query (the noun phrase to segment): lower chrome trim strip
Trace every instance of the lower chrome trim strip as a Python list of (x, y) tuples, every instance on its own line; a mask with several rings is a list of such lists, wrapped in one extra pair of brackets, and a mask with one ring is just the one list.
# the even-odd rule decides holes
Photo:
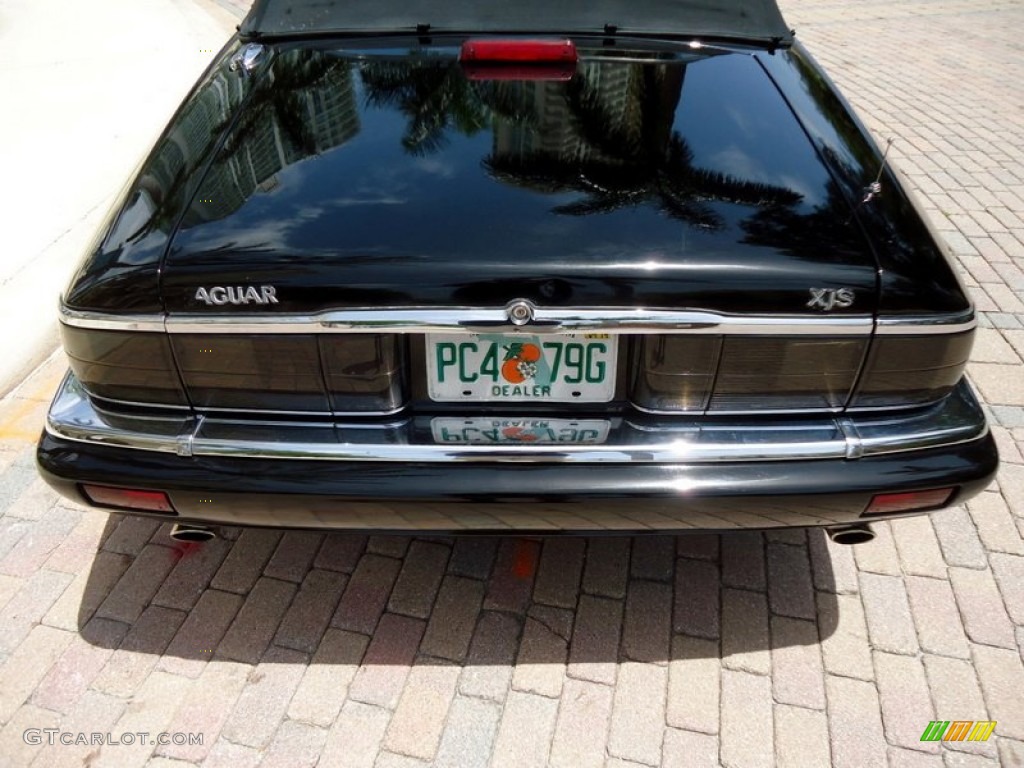
[(703, 311), (611, 308), (581, 309), (534, 308), (532, 323), (515, 326), (509, 319), (506, 308), (467, 307), (448, 309), (424, 308), (380, 308), (331, 311), (313, 314), (266, 314), (262, 315), (226, 313), (180, 314), (121, 317), (61, 308), (61, 322), (75, 327), (108, 330), (165, 331), (172, 334), (303, 334), (326, 333), (413, 333), (490, 332), (534, 334), (598, 332), (615, 334), (666, 333), (791, 336), (796, 335), (869, 336), (874, 328), (872, 316), (734, 315)]
[(46, 430), (57, 437), (84, 443), (205, 457), (430, 463), (484, 462), (693, 463), (827, 459), (852, 460), (858, 457), (946, 446), (982, 438), (988, 431), (987, 421), (965, 380), (942, 402), (910, 414), (830, 417), (811, 419), (778, 418), (768, 422), (699, 418), (608, 418), (607, 442), (591, 444), (466, 444), (438, 443), (432, 438), (429, 417), (419, 417), (392, 425), (266, 423), (195, 416), (137, 416), (104, 410), (89, 400), (75, 376), (67, 374), (47, 415)]
[(220, 334), (399, 333), (574, 333), (594, 332), (623, 334), (640, 333), (666, 333), (800, 336), (807, 334), (842, 336), (868, 336), (872, 331), (885, 335), (955, 334), (973, 330), (979, 324), (974, 310), (943, 314), (882, 316), (875, 319), (866, 314), (837, 316), (777, 314), (739, 315), (697, 310), (600, 308), (590, 309), (534, 308), (531, 324), (520, 327), (509, 322), (507, 307), (403, 308), (346, 309), (304, 314), (205, 313), (201, 314), (110, 314), (73, 309), (60, 304), (60, 322), (71, 327), (109, 331), (165, 332), (175, 334), (215, 333)]
[(66, 325), (89, 329), (144, 332), (242, 334), (395, 333), (499, 332), (532, 334), (594, 332), (619, 334), (664, 333), (791, 336), (796, 335), (869, 336), (873, 331), (885, 335), (951, 334), (972, 330), (978, 324), (974, 311), (945, 315), (873, 317), (866, 316), (761, 315), (733, 315), (705, 311), (605, 308), (583, 309), (534, 308), (532, 323), (517, 326), (509, 321), (506, 308), (465, 307), (448, 309), (424, 308), (381, 308), (328, 311), (314, 314), (254, 314), (231, 313), (116, 315), (74, 310), (61, 305), (60, 320)]
[(864, 454), (864, 447), (854, 419), (846, 417), (841, 417), (836, 420), (838, 426), (843, 433), (847, 444), (847, 451), (846, 458), (852, 460), (861, 458)]
[(153, 332), (165, 332), (165, 316), (161, 314), (133, 315), (118, 315), (74, 310), (67, 307), (62, 303), (59, 308), (59, 318), (62, 323), (69, 326), (88, 329), (120, 331)]
[(876, 332), (881, 335), (912, 335), (953, 334), (973, 330), (977, 325), (977, 318), (974, 310), (970, 309), (962, 313), (950, 314), (915, 316), (880, 316), (876, 322)]
[(188, 405), (178, 405), (158, 403), (146, 403), (138, 401), (127, 400), (95, 396), (94, 394), (93, 399), (99, 402), (101, 405), (106, 404), (115, 406), (124, 406), (149, 410), (156, 410), (169, 413), (176, 412), (191, 416), (192, 408)]

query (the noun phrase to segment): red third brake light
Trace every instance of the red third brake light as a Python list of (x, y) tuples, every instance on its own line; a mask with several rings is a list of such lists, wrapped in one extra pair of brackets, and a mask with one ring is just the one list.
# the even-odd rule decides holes
[(459, 61), (471, 63), (520, 63), (541, 64), (568, 63), (575, 64), (578, 60), (577, 49), (571, 40), (488, 39), (466, 40), (461, 47)]
[(898, 493), (879, 494), (873, 497), (864, 513), (866, 515), (890, 514), (895, 513), (934, 509), (944, 506), (950, 500), (956, 488), (947, 488)]
[(459, 58), (469, 80), (544, 80), (567, 81), (575, 74), (578, 55), (574, 43), (570, 40), (481, 39), (467, 41), (462, 45)]

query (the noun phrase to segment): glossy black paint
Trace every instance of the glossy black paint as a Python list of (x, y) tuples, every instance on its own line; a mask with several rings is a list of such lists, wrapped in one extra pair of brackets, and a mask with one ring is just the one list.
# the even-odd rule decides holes
[[(401, 529), (422, 526), (437, 530), (478, 529), (493, 504), (502, 506), (504, 515), (521, 515), (521, 526), (493, 532), (610, 532), (600, 524), (587, 528), (587, 521), (617, 522), (617, 534), (683, 528), (709, 530), (822, 525), (862, 521), (861, 513), (874, 494), (951, 486), (961, 488), (951, 503), (973, 496), (993, 479), (998, 460), (991, 434), (977, 441), (939, 449), (859, 459), (773, 462), (769, 473), (763, 463), (684, 465), (463, 464), (455, 474), (450, 466), (383, 463), (191, 458), (94, 446), (83, 452), (82, 445), (43, 435), (36, 455), (45, 480), (69, 498), (82, 502), (77, 482), (166, 490), (182, 520), (206, 524), (271, 525), (276, 527)], [(621, 528), (623, 521), (634, 520), (635, 528)]]
[(807, 305), (810, 287), (851, 287), (858, 299), (833, 314), (874, 312), (877, 264), (845, 198), (773, 83), (749, 51), (681, 58), (647, 53), (648, 62), (612, 60), (600, 50), (587, 53), (572, 81), (470, 81), (447, 46), (416, 50), (404, 57), (364, 56), (307, 45), (282, 46), (259, 76), (252, 97), (209, 168), (181, 221), (162, 272), (162, 292), (170, 312), (211, 311), (195, 297), (197, 287), (273, 281), (280, 302), (272, 307), (216, 307), (214, 311), (304, 312), (344, 307), (500, 305), (521, 297), (545, 306), (619, 306), (686, 307), (732, 312), (819, 313)]
[[(878, 260), (880, 281), (878, 309), (881, 315), (916, 315), (937, 312), (955, 313), (969, 310), (972, 304), (954, 266), (949, 250), (904, 188), (892, 166), (883, 164), (883, 155), (861, 122), (832, 82), (799, 41), (791, 48), (770, 54), (757, 54), (758, 60), (775, 82), (802, 123), (832, 173), (844, 197), (852, 205)], [(867, 203), (862, 203), (869, 184), (878, 177), (881, 168), (882, 193)]]
[(186, 98), (136, 173), (123, 190), (67, 287), (63, 299), (67, 306), (78, 309), (114, 313), (148, 313), (164, 311), (159, 288), (159, 270), (172, 236), (189, 202), (194, 195), (207, 165), (250, 88), (251, 81), (230, 70), (230, 59), (239, 47), (234, 37), (222, 49)]
[[(211, 311), (194, 297), (198, 286), (245, 285), (272, 277), (282, 303), (259, 311), (309, 311), (350, 306), (499, 304), (520, 296), (548, 306), (683, 306), (733, 312), (804, 312), (809, 287), (852, 287), (859, 296), (851, 307), (832, 312), (911, 314), (968, 310), (971, 304), (942, 246), (889, 169), (882, 174), (883, 194), (865, 205), (858, 202), (879, 169), (882, 155), (822, 71), (799, 44), (772, 53), (740, 50), (685, 58), (669, 49), (646, 64), (585, 60), (572, 82), (469, 82), (452, 58), (451, 38), (420, 48), (403, 37), (383, 52), (371, 46), (358, 61), (339, 43), (281, 44), (250, 78), (228, 70), (237, 42), (231, 41), (191, 93), (124, 194), (67, 290), (65, 300), (72, 308), (116, 312)], [(650, 42), (636, 44), (650, 58)]]
[[(739, 312), (806, 312), (807, 285), (855, 287), (860, 296), (848, 312), (873, 311), (876, 307), (884, 314), (962, 311), (971, 305), (949, 259), (891, 170), (883, 172), (883, 194), (866, 205), (858, 203), (881, 164), (881, 153), (826, 76), (800, 45), (770, 53), (741, 51), (680, 62), (584, 64), (573, 83), (469, 83), (444, 50), (416, 49), (407, 57), (344, 58), (335, 45), (281, 45), (270, 65), (245, 78), (227, 67), (238, 42), (230, 41), (191, 93), (118, 203), (67, 290), (65, 300), (73, 308), (116, 312), (207, 311), (194, 297), (196, 286), (246, 284), (272, 275), (283, 299), (272, 311), (304, 311), (343, 306), (497, 304), (522, 296), (542, 304), (684, 306)], [(542, 105), (543, 126), (531, 98)]]

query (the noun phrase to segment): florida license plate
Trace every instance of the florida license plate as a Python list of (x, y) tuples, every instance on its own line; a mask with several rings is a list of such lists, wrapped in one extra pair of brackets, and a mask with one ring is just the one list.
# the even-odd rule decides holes
[(455, 402), (564, 402), (593, 403), (608, 402), (614, 398), (617, 351), (617, 338), (603, 334), (558, 334), (541, 336), (490, 334), (426, 334), (426, 349), (429, 397), (434, 401)]
[(488, 444), (525, 444), (540, 445), (563, 444), (600, 444), (607, 441), (611, 421), (602, 419), (584, 419), (580, 420), (558, 419), (474, 418), (469, 419), (444, 417), (431, 420), (432, 437), (436, 443), (471, 445)]

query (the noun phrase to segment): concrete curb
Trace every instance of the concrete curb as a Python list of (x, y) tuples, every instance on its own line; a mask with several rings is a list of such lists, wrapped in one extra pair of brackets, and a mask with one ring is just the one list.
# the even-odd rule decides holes
[(239, 19), (243, 19), (252, 3), (247, 0), (196, 0), (202, 2), (210, 2), (214, 3)]
[[(70, 14), (56, 25), (50, 24), (55, 0), (3, 8), (0, 30), (0, 83), (12, 101), (24, 104), (21, 121), (10, 121), (0, 133), (3, 165), (18, 181), (19, 194), (6, 205), (12, 226), (6, 229), (7, 246), (0, 269), (0, 396), (7, 395), (58, 348), (56, 309), (58, 297), (132, 168), (144, 155), (210, 57), (233, 32), (245, 10), (228, 0), (164, 0), (140, 8), (128, 0), (96, 0), (88, 14)], [(136, 32), (127, 33), (118, 28), (137, 29), (142, 22), (164, 33), (147, 45)], [(48, 33), (55, 43), (41, 56), (39, 47), (21, 41)], [(19, 37), (7, 32), (18, 28)]]

